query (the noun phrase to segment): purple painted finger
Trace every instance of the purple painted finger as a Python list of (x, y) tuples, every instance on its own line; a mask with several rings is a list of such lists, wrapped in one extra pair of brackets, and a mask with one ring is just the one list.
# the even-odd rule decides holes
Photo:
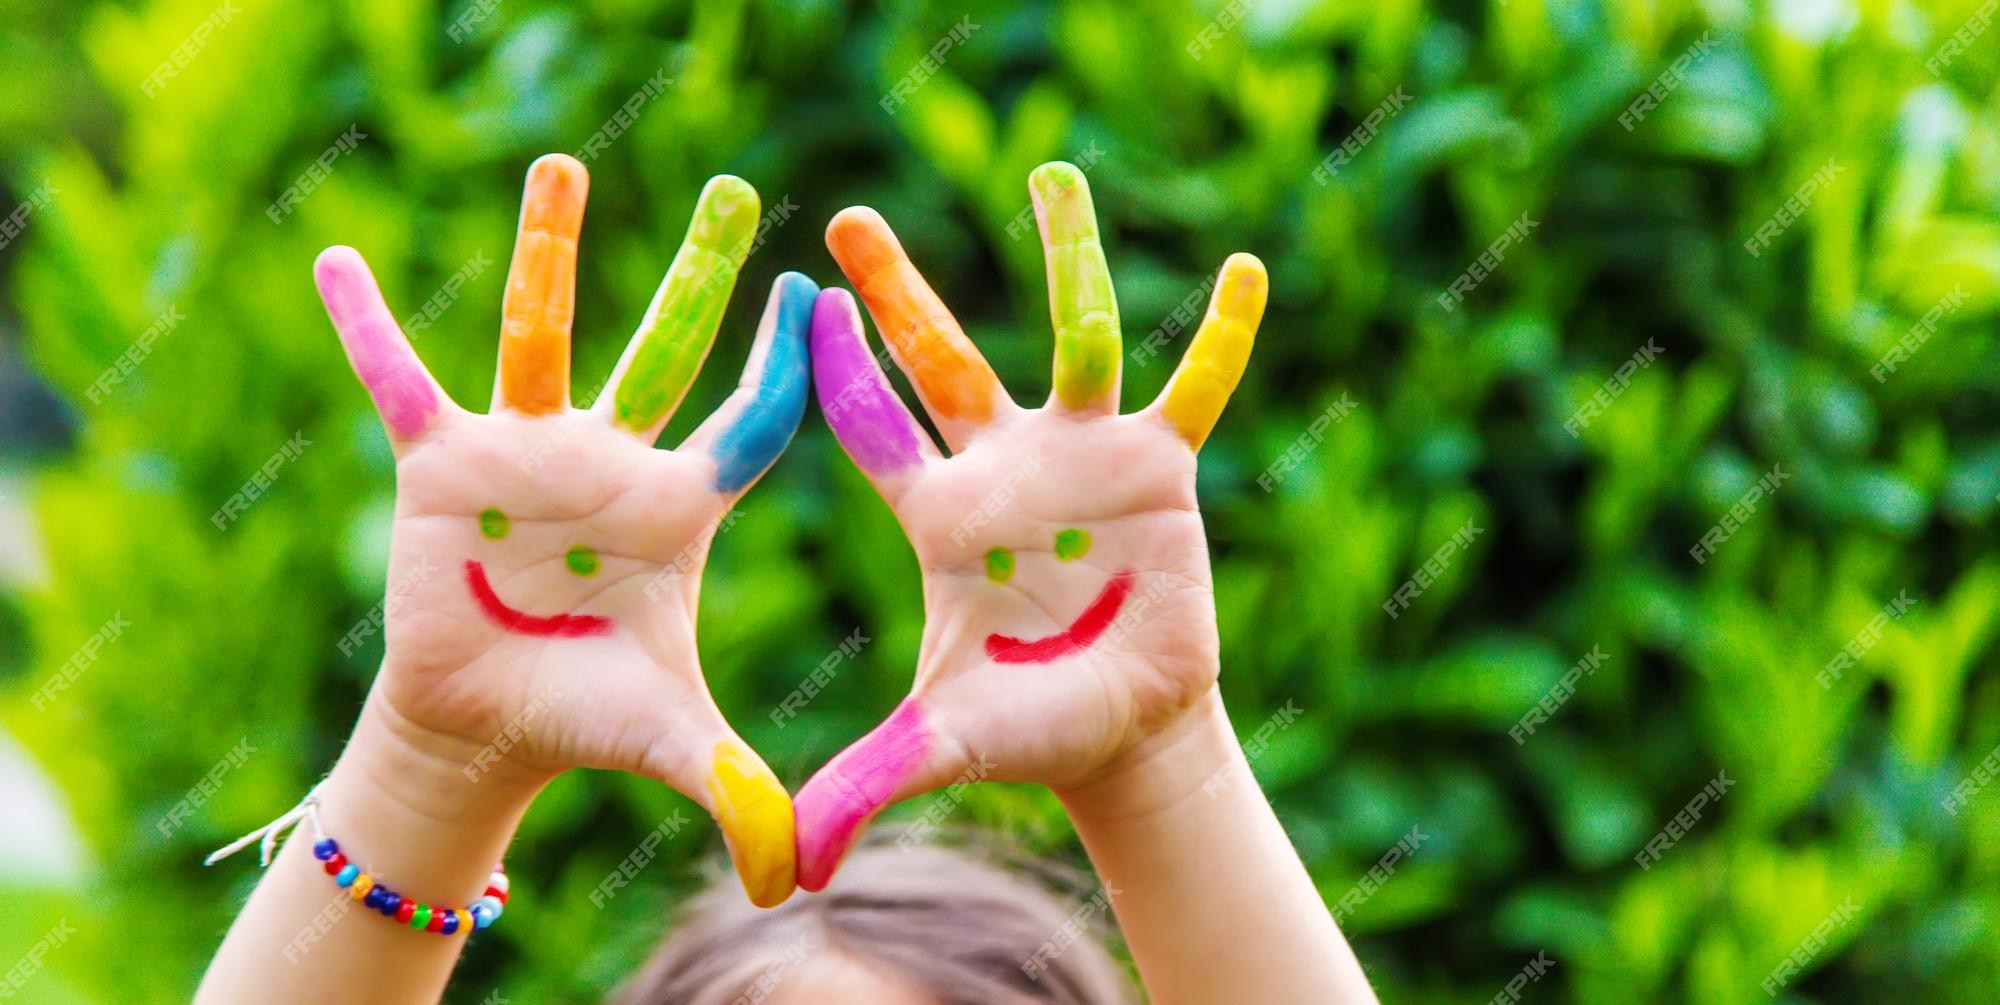
[(812, 893), (824, 888), (868, 821), (910, 784), (924, 765), (935, 738), (916, 699), (907, 699), (879, 726), (816, 772), (794, 800), (796, 825), (798, 885)]
[(323, 251), (314, 264), (315, 281), (326, 309), (338, 333), (354, 371), (370, 393), (392, 436), (406, 441), (419, 438), (440, 410), (441, 392), (391, 314), (368, 267), (357, 250), (336, 245)]
[(847, 289), (833, 288), (821, 291), (814, 305), (811, 336), (811, 355), (818, 398), (825, 418), (849, 456), (870, 476), (887, 475), (915, 465), (935, 449), (897, 394), (888, 384), (877, 359), (869, 352), (855, 301)]

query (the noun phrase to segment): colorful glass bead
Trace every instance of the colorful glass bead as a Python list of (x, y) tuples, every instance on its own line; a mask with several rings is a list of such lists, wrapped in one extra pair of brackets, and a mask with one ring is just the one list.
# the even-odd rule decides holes
[(489, 896), (483, 897), (476, 901), (476, 905), (485, 907), (493, 920), (497, 921), (504, 912), (504, 905), (497, 899)]
[(428, 926), (432, 915), (432, 907), (427, 904), (418, 904), (415, 909), (408, 923), (414, 929), (422, 930)]
[(339, 848), (336, 842), (329, 838), (325, 838), (318, 841), (313, 848), (314, 857), (318, 860), (323, 862), (331, 859), (334, 855), (339, 853)]
[(441, 912), (442, 918), (438, 931), (442, 934), (448, 936), (455, 934), (460, 926), (458, 912), (454, 911)]
[(503, 894), (510, 890), (510, 883), (507, 876), (500, 872), (495, 872), (489, 879), (489, 892), (496, 891)]
[(358, 867), (348, 863), (337, 873), (335, 879), (336, 883), (342, 887), (348, 887), (352, 885), (360, 874)]
[(453, 911), (458, 920), (458, 928), (468, 933), (472, 931), (472, 920), (469, 911), (462, 908)]
[(368, 874), (362, 872), (349, 887), (349, 891), (352, 898), (358, 900), (364, 899), (374, 886), (375, 882), (374, 878)]
[(475, 903), (469, 908), (469, 912), (474, 930), (483, 930), (489, 927), (493, 922), (495, 917), (485, 903)]
[(418, 904), (412, 900), (405, 899), (401, 903), (395, 915), (395, 919), (398, 923), (407, 924), (411, 922)]
[(323, 867), (325, 872), (329, 875), (337, 875), (348, 863), (344, 855), (336, 851), (333, 856), (326, 860)]
[(449, 912), (442, 908), (435, 908), (424, 927), (425, 932), (440, 933), (443, 927), (443, 920)]
[(485, 896), (493, 898), (503, 905), (509, 900), (509, 894), (505, 889), (489, 886), (485, 892)]
[(390, 890), (382, 890), (382, 902), (379, 909), (385, 916), (396, 917), (404, 901), (400, 894)]
[(375, 910), (379, 912), (382, 908), (385, 899), (384, 895), (386, 891), (378, 885), (370, 888), (363, 896), (362, 900), (363, 906), (371, 910)]

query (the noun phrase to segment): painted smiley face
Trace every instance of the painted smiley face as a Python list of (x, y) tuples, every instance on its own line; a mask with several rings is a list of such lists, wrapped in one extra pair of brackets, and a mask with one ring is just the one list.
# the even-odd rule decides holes
[[(986, 653), (994, 662), (1010, 664), (1047, 663), (1087, 648), (1099, 638), (1115, 619), (1130, 594), (1136, 574), (1131, 571), (1123, 571), (1113, 575), (1093, 601), (1062, 631), (1036, 639), (1024, 640), (997, 634), (990, 634), (985, 641)], [(1057, 533), (1055, 541), (1055, 555), (1059, 561), (1073, 561), (1087, 554), (1091, 546), (1090, 534), (1085, 530), (1070, 528)], [(994, 548), (987, 553), (985, 560), (987, 577), (995, 583), (1006, 583), (1014, 573), (1014, 556), (1010, 549)]]
[[(505, 603), (493, 588), (481, 563), (469, 558), (463, 565), (468, 588), (484, 613), (507, 632), (538, 637), (582, 637), (608, 634), (614, 625), (610, 620), (600, 616), (563, 613), (549, 616), (530, 615)], [(589, 577), (599, 570), (599, 560), (595, 550), (579, 544), (565, 554), (565, 565), (576, 575)], [(500, 510), (489, 508), (481, 513), (479, 519), (481, 534), (492, 540), (503, 540), (511, 530), (509, 519)]]

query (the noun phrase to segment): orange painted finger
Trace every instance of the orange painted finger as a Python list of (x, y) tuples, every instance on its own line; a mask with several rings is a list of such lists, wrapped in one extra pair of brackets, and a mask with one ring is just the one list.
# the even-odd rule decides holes
[(969, 439), (972, 431), (990, 420), (998, 409), (1012, 406), (993, 370), (927, 282), (920, 275), (884, 219), (872, 209), (854, 206), (836, 215), (827, 228), (827, 246), (866, 305), (892, 355), (911, 380), (924, 404), (954, 450)]
[(583, 165), (565, 154), (548, 154), (535, 161), (527, 177), (517, 238), (505, 292), (495, 404), (531, 414), (550, 414), (569, 406), (569, 370), (577, 249), (588, 186), (588, 175)]

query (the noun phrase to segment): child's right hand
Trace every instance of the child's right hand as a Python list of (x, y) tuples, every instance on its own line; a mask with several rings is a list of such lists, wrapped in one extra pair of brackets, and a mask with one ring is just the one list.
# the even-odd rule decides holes
[(571, 766), (619, 769), (654, 777), (695, 799), (721, 822), (750, 899), (767, 907), (787, 898), (794, 886), (793, 820), (789, 794), (722, 718), (703, 680), (695, 643), (697, 595), (708, 546), (724, 514), (786, 446), (802, 414), (808, 379), (805, 341), (817, 286), (794, 272), (777, 279), (739, 389), (675, 451), (652, 446), (703, 363), (760, 218), (757, 194), (741, 179), (719, 176), (704, 188), (686, 239), (637, 334), (593, 408), (572, 408), (568, 372), (576, 254), (588, 179), (581, 163), (551, 154), (531, 167), (505, 296), (498, 375), (490, 414), (471, 414), (451, 401), (428, 373), (391, 315), (358, 252), (329, 248), (314, 267), (319, 288), (354, 369), (375, 399), (397, 456), (397, 497), (385, 607), (386, 655), (369, 711), (405, 742), (440, 759), (464, 762), (467, 779), (540, 784)]

